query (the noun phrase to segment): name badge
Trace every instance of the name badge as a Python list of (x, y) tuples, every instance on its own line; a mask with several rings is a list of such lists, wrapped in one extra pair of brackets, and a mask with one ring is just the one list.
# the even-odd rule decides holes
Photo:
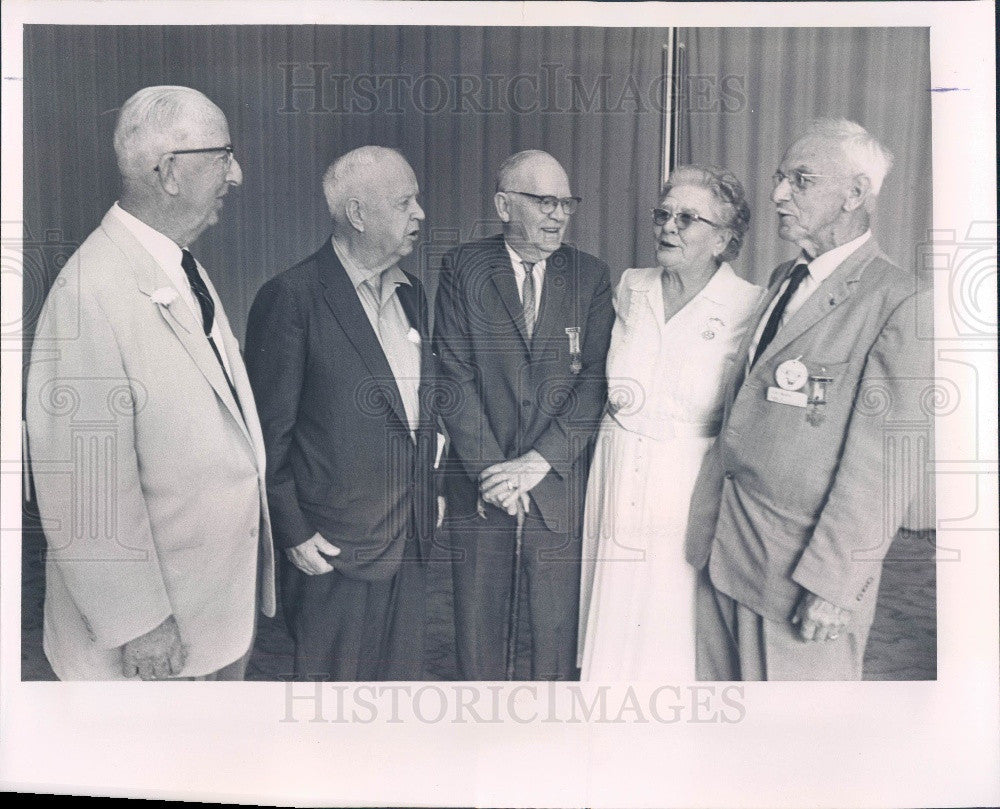
[(766, 396), (767, 400), (773, 402), (792, 406), (805, 408), (808, 404), (808, 396), (804, 392), (798, 391), (788, 390), (772, 386), (767, 389)]

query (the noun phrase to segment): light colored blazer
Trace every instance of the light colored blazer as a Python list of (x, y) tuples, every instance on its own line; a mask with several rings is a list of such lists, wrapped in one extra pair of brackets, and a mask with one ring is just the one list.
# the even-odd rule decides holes
[[(707, 564), (714, 586), (756, 612), (774, 620), (787, 620), (804, 588), (852, 612), (855, 625), (871, 625), (884, 556), (926, 472), (922, 463), (933, 444), (933, 417), (928, 404), (933, 387), (931, 339), (918, 339), (918, 314), (932, 311), (914, 277), (893, 265), (872, 238), (846, 259), (787, 321), (744, 380), (744, 368), (754, 325), (746, 333), (726, 395), (723, 427), (702, 468), (692, 501), (687, 540), (687, 561), (700, 568)], [(813, 375), (829, 376), (824, 406), (802, 408), (767, 400), (767, 388), (776, 387), (775, 372), (779, 363), (798, 358)], [(757, 324), (795, 262), (788, 262), (777, 269), (751, 323)]]
[(259, 581), (260, 608), (268, 615), (274, 615), (274, 559), (264, 484), (265, 458), (260, 427), (241, 356), (217, 294), (207, 278), (243, 417), (194, 314), (174, 289), (162, 269), (110, 212), (69, 260), (52, 287), (37, 327), (28, 378), (26, 403), (30, 454), (36, 494), (48, 545), (43, 647), (59, 679), (121, 680), (119, 647), (174, 615), (189, 655), (182, 676), (200, 676), (233, 662), (247, 651), (252, 639)]

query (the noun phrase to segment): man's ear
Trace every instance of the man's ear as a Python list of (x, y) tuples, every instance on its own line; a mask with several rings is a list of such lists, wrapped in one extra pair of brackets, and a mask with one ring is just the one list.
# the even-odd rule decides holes
[(175, 171), (175, 160), (174, 155), (168, 153), (161, 156), (155, 169), (160, 185), (169, 196), (176, 196), (179, 192), (179, 185)]
[(511, 214), (509, 208), (509, 201), (505, 192), (497, 192), (494, 197), (494, 202), (497, 213), (502, 222), (507, 223), (511, 221)]
[(844, 206), (845, 211), (852, 211), (864, 205), (871, 191), (871, 182), (868, 176), (864, 174), (856, 174), (851, 180)]
[(362, 202), (355, 198), (350, 198), (345, 205), (345, 213), (348, 221), (358, 232), (365, 232), (364, 211), (364, 206)]

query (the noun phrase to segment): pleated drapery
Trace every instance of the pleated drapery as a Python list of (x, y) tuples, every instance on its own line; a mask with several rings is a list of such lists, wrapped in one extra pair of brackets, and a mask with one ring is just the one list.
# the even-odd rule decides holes
[(913, 270), (918, 259), (918, 246), (926, 243), (931, 225), (931, 91), (928, 28), (750, 28), (690, 29), (680, 29), (686, 66), (678, 148), (679, 160), (722, 165), (732, 170), (746, 186), (753, 215), (750, 233), (738, 264), (741, 275), (756, 283), (765, 283), (775, 266), (798, 251), (778, 238), (770, 180), (795, 132), (813, 117), (847, 118), (863, 125), (895, 154), (895, 163), (882, 188), (873, 228), (884, 251), (902, 267)]
[[(659, 99), (661, 52), (667, 29), (409, 27), (367, 26), (231, 26), (25, 26), (24, 209), (27, 242), (57, 244), (64, 258), (97, 225), (119, 190), (111, 139), (119, 105), (138, 89), (153, 84), (181, 84), (201, 90), (225, 111), (244, 176), (243, 188), (227, 197), (221, 221), (198, 240), (196, 253), (215, 283), (237, 336), (242, 339), (249, 307), (258, 288), (272, 276), (314, 252), (329, 233), (329, 219), (321, 191), (321, 175), (334, 158), (367, 142), (396, 147), (408, 158), (418, 178), (427, 215), (422, 246), (403, 264), (434, 292), (441, 254), (459, 242), (499, 231), (492, 200), (496, 168), (513, 152), (534, 147), (552, 152), (568, 170), (574, 192), (585, 199), (573, 219), (567, 239), (610, 262), (616, 277), (627, 266), (652, 259), (651, 236), (644, 220), (659, 185), (661, 118)], [(27, 336), (59, 262), (47, 258), (27, 268), (25, 305)]]

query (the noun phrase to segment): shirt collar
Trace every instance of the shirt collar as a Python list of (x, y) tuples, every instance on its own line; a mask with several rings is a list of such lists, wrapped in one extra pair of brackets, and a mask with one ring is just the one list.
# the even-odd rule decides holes
[(734, 299), (736, 290), (742, 286), (740, 279), (732, 268), (727, 262), (722, 262), (705, 286), (696, 297), (707, 299), (719, 305), (726, 306), (730, 305)]
[(181, 259), (181, 248), (171, 239), (147, 224), (122, 208), (116, 201), (111, 210), (118, 219), (163, 268), (169, 268), (180, 267)]
[[(518, 275), (526, 273), (524, 265), (525, 260), (513, 249), (506, 239), (504, 239), (504, 244), (510, 259), (513, 268)], [(544, 274), (546, 263), (546, 259), (533, 263), (533, 271), (537, 271)]]
[(364, 281), (374, 281), (381, 273), (383, 286), (388, 282), (395, 285), (402, 284), (411, 285), (410, 280), (396, 264), (381, 272), (366, 269), (360, 266), (354, 261), (345, 247), (333, 236), (331, 240), (332, 247), (345, 269), (353, 286), (356, 290)]
[(823, 282), (838, 266), (871, 238), (873, 234), (869, 228), (860, 236), (848, 242), (826, 252), (809, 261), (805, 254), (801, 254), (797, 263), (805, 262), (808, 266), (810, 276), (817, 284)]

